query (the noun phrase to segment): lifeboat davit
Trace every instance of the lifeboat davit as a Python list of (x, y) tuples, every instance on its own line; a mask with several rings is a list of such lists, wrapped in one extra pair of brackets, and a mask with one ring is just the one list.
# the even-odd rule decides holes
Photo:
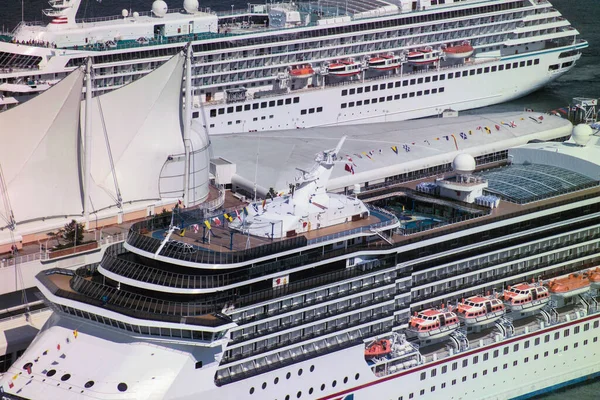
[(514, 311), (533, 311), (542, 308), (550, 299), (550, 294), (548, 288), (539, 284), (531, 283), (521, 283), (511, 287), (510, 285), (506, 291), (504, 289), (503, 300), (506, 307)]
[(314, 70), (310, 64), (303, 64), (305, 65), (292, 66), (289, 71), (290, 76), (293, 78), (308, 78), (314, 75)]
[(552, 295), (563, 297), (569, 297), (581, 294), (587, 292), (590, 288), (590, 281), (586, 275), (579, 273), (581, 274), (571, 274), (565, 277), (554, 279), (550, 281), (547, 285)]
[(388, 339), (382, 339), (374, 342), (366, 348), (364, 354), (366, 359), (370, 359), (372, 358), (384, 356), (391, 353), (392, 349), (392, 342)]
[(362, 70), (362, 66), (360, 62), (349, 60), (339, 60), (328, 65), (328, 73), (331, 75), (341, 77), (348, 77), (360, 74)]
[(474, 49), (469, 43), (464, 43), (464, 44), (452, 46), (447, 47), (444, 51), (446, 58), (451, 59), (460, 59), (469, 57), (474, 53)]
[(469, 326), (477, 326), (489, 324), (501, 318), (506, 312), (505, 306), (501, 300), (493, 296), (484, 297), (482, 296), (474, 296), (464, 300), (458, 304), (457, 313), (460, 321)]
[(423, 340), (430, 339), (439, 338), (450, 334), (460, 327), (460, 323), (458, 317), (456, 314), (450, 311), (441, 309), (426, 309), (411, 317), (408, 330), (416, 334), (418, 338)]
[(437, 50), (427, 49), (423, 49), (425, 50), (412, 51), (408, 53), (407, 58), (408, 62), (414, 65), (425, 65), (434, 63), (439, 61), (441, 52)]
[(368, 61), (368, 68), (379, 71), (387, 71), (395, 69), (400, 67), (402, 61), (400, 56), (394, 55), (381, 55), (370, 58)]
[(596, 288), (600, 288), (600, 267), (596, 267), (596, 268), (590, 270), (586, 272), (589, 282), (590, 280), (591, 287)]

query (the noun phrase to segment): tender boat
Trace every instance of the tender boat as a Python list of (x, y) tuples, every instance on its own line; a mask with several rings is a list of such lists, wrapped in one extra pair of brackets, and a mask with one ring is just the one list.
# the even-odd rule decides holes
[(462, 44), (453, 46), (449, 46), (443, 50), (446, 58), (451, 59), (458, 59), (467, 58), (471, 56), (474, 52), (474, 48), (468, 43), (464, 43)]
[(366, 359), (369, 359), (384, 356), (391, 353), (392, 349), (392, 342), (388, 339), (382, 339), (373, 342), (373, 343), (366, 347), (364, 354)]
[(314, 75), (314, 70), (310, 64), (301, 64), (303, 65), (299, 65), (290, 67), (289, 73), (292, 78), (308, 78)]
[(407, 61), (414, 65), (425, 65), (434, 63), (440, 60), (440, 50), (424, 49), (423, 50), (413, 51), (409, 52), (407, 56)]
[(328, 73), (331, 75), (341, 77), (348, 77), (360, 74), (362, 70), (362, 66), (360, 62), (349, 60), (339, 60), (335, 62), (328, 65)]
[(594, 288), (600, 288), (600, 267), (596, 267), (595, 269), (590, 269), (592, 270), (587, 271), (587, 277), (590, 282), (591, 287)]
[(542, 308), (550, 299), (550, 294), (548, 288), (539, 284), (533, 283), (527, 283), (523, 282), (513, 286), (509, 286), (504, 292), (503, 297), (505, 306), (512, 311), (533, 311)]
[(489, 296), (485, 297), (481, 296), (474, 296), (464, 300), (458, 304), (457, 313), (459, 318), (465, 325), (470, 326), (486, 325), (497, 320), (503, 316), (506, 312), (505, 306), (501, 300), (494, 296)]
[(402, 57), (395, 55), (381, 55), (370, 58), (368, 61), (368, 68), (379, 71), (387, 71), (399, 68), (402, 62)]
[(563, 297), (570, 297), (587, 292), (590, 288), (590, 281), (587, 275), (583, 274), (569, 274), (568, 276), (551, 280), (547, 285), (552, 295)]
[(411, 317), (408, 330), (417, 335), (418, 339), (432, 339), (442, 337), (448, 335), (460, 327), (460, 323), (458, 317), (455, 313), (444, 309), (426, 309)]

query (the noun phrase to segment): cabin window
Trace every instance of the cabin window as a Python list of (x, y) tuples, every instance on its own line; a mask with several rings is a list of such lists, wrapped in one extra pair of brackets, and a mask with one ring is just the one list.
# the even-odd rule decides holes
[(442, 374), (445, 374), (447, 371), (447, 366), (442, 366), (441, 371)]
[(454, 75), (453, 73), (448, 73), (448, 79), (453, 79)]
[(356, 91), (357, 94), (361, 94), (363, 92), (363, 88), (361, 87), (359, 88), (357, 88)]
[(497, 358), (499, 354), (499, 350), (494, 350), (493, 355), (494, 358)]
[(554, 336), (554, 340), (558, 340), (560, 338), (560, 334), (559, 332), (555, 332)]
[(564, 337), (568, 337), (570, 335), (570, 331), (571, 330), (568, 329), (564, 330), (563, 335)]
[(370, 86), (366, 86), (364, 89), (365, 93), (367, 93), (371, 91), (371, 87)]
[(316, 111), (318, 112), (322, 112), (323, 111), (323, 107), (317, 107)]
[(473, 364), (477, 364), (478, 362), (478, 358), (479, 358), (478, 356), (474, 356), (473, 359)]
[(353, 88), (354, 89), (349, 89), (349, 93), (350, 95), (354, 95), (355, 93), (355, 89)]
[(287, 105), (291, 104), (292, 99), (291, 98), (287, 98), (286, 100), (285, 98), (285, 104)]
[(348, 91), (349, 90), (345, 89), (343, 90), (342, 91), (342, 96), (346, 96), (348, 95)]
[(423, 82), (423, 78), (418, 78), (417, 82), (418, 84), (422, 84)]
[(430, 375), (431, 377), (435, 377), (437, 373), (437, 371), (435, 368), (431, 370)]
[(401, 87), (401, 81), (397, 81), (396, 83), (395, 81), (395, 86), (396, 88)]
[(420, 379), (421, 381), (426, 379), (426, 373), (424, 372), (423, 371), (420, 375)]
[(250, 104), (246, 104), (245, 106), (244, 104), (244, 111), (249, 111), (251, 107), (251, 106)]
[(463, 360), (462, 362), (462, 366), (463, 368), (468, 366), (468, 360)]
[(294, 96), (293, 101), (294, 104), (299, 103), (299, 97), (295, 97)]
[(507, 355), (509, 353), (509, 349), (508, 346), (506, 347), (504, 347), (503, 352), (504, 355)]
[(277, 106), (281, 106), (285, 103), (283, 103), (283, 99), (279, 99), (281, 100), (277, 100)]
[(384, 84), (380, 84), (379, 88), (380, 90), (384, 90), (386, 87), (386, 85)]

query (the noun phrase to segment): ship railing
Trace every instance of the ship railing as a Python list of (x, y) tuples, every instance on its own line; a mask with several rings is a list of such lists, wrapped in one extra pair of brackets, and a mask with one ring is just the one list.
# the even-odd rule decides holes
[[(356, 338), (334, 344), (329, 344), (325, 346), (317, 348), (311, 345), (311, 351), (299, 351), (294, 357), (286, 358), (279, 358), (276, 361), (257, 366), (256, 368), (241, 372), (230, 374), (227, 367), (218, 371), (215, 380), (216, 385), (220, 386), (242, 380), (252, 376), (264, 373), (276, 369), (285, 367), (306, 360), (321, 356), (336, 351), (351, 347), (362, 343), (363, 339), (361, 336)], [(389, 328), (382, 326), (380, 329), (374, 328), (368, 335), (375, 336), (389, 332)], [(287, 342), (268, 349), (268, 351), (289, 343)]]
[[(225, 317), (205, 318), (207, 314), (220, 315), (222, 298), (213, 298), (213, 304), (180, 303), (162, 300), (141, 295), (97, 282), (86, 278), (94, 277), (98, 264), (82, 267), (75, 271), (56, 268), (40, 272), (36, 277), (42, 284), (56, 296), (107, 309), (135, 318), (193, 325), (215, 327), (230, 323)], [(71, 277), (69, 284), (72, 290), (60, 289), (49, 277), (54, 274), (61, 274)]]
[[(337, 299), (359, 293), (364, 291), (373, 289), (388, 285), (393, 284), (395, 279), (399, 278), (401, 276), (396, 274), (393, 270), (394, 274), (387, 278), (381, 279), (370, 285), (357, 287), (347, 290), (335, 292), (325, 296), (312, 298), (300, 303), (284, 308), (257, 315), (252, 315), (245, 318), (240, 318), (235, 320), (236, 323), (245, 323), (259, 321), (263, 319), (272, 317), (279, 314), (295, 311), (306, 307)], [(410, 292), (410, 288), (404, 288), (399, 291), (395, 291), (395, 296), (396, 296)]]

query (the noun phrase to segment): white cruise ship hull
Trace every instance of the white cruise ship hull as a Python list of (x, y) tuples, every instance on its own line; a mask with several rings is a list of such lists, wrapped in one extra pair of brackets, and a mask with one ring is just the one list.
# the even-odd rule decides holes
[[(507, 58), (503, 60), (466, 65), (460, 68), (444, 69), (403, 76), (399, 74), (383, 79), (347, 82), (341, 85), (297, 90), (282, 96), (261, 98), (241, 103), (219, 103), (206, 105), (204, 113), (208, 122), (208, 129), (211, 134), (221, 134), (288, 129), (298, 129), (319, 126), (349, 125), (408, 120), (441, 114), (445, 109), (465, 110), (483, 107), (508, 101), (524, 96), (541, 88), (571, 69), (581, 54), (559, 59), (560, 54), (581, 47), (575, 44), (570, 47)], [(351, 89), (377, 86), (379, 90), (350, 95), (342, 95)], [(490, 73), (492, 68), (516, 63), (519, 67)], [(449, 72), (454, 74), (465, 71), (470, 75), (456, 79), (448, 79)], [(404, 86), (402, 82), (423, 78), (424, 83)], [(550, 66), (561, 65), (557, 70), (550, 70)], [(401, 86), (396, 88), (396, 82), (401, 82)], [(430, 82), (425, 82), (425, 78), (430, 78)], [(444, 74), (444, 80), (438, 80)], [(525, 66), (520, 66), (523, 61)]]
[[(25, 398), (98, 399), (173, 399), (190, 400), (204, 398), (213, 400), (238, 399), (344, 399), (361, 400), (393, 398), (406, 399), (416, 397), (426, 399), (494, 399), (523, 398), (597, 375), (600, 368), (600, 357), (596, 354), (599, 331), (596, 327), (600, 319), (600, 315), (586, 316), (580, 312), (580, 318), (495, 343), (489, 343), (439, 360), (427, 356), (423, 365), (384, 376), (376, 376), (364, 360), (364, 344), (358, 345), (217, 387), (213, 379), (217, 367), (196, 369), (190, 352), (210, 353), (218, 358), (217, 348), (201, 350), (182, 345), (168, 345), (136, 338), (108, 328), (97, 327), (54, 315), (50, 323), (0, 381), (4, 388), (13, 376), (16, 387), (23, 387), (16, 394)], [(31, 375), (19, 368), (21, 359), (39, 359), (33, 366)], [(121, 382), (129, 382), (129, 389), (123, 393), (115, 393), (114, 387)], [(55, 368), (58, 372), (52, 377), (43, 376), (41, 371)], [(96, 378), (90, 389), (84, 387), (84, 382)], [(79, 326), (77, 338), (72, 337), (72, 328)], [(65, 372), (73, 376), (66, 381), (60, 380)], [(24, 384), (28, 381), (38, 381), (36, 385)]]

